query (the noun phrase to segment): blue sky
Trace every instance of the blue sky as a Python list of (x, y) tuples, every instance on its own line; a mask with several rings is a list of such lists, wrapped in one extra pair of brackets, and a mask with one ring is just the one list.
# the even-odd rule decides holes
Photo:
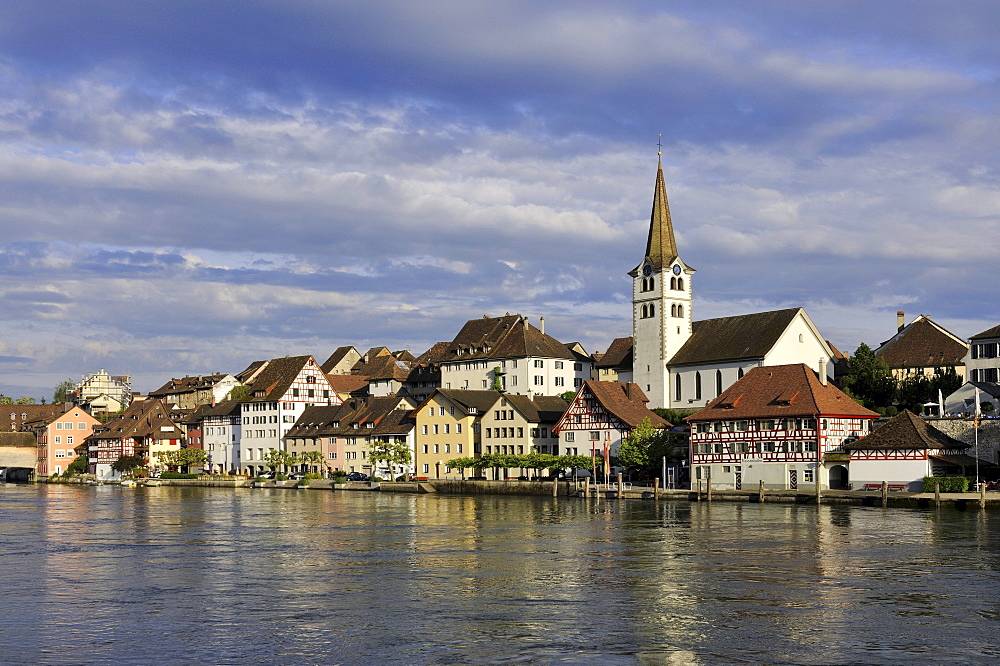
[(695, 269), (695, 319), (803, 305), (826, 337), (846, 351), (891, 337), (897, 309), (926, 314), (964, 338), (1000, 323), (996, 288), (999, 220), (1000, 3), (984, 2), (543, 2), (109, 1), (0, 1), (0, 291), (0, 393), (49, 397), (56, 382), (103, 368), (132, 376), (135, 390), (150, 391), (174, 375), (242, 370), (251, 360), (310, 352), (322, 360), (339, 345), (404, 347), (418, 354), (438, 340), (450, 340), (468, 318), (517, 312), (546, 320), (546, 332), (598, 352), (631, 330), (627, 272), (641, 260), (652, 198), (658, 133), (662, 133), (665, 174), (681, 257)]

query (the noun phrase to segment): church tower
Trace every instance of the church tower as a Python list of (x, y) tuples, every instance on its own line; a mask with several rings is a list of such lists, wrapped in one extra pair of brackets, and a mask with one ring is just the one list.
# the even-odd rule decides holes
[(632, 277), (633, 337), (633, 380), (648, 395), (650, 408), (680, 406), (671, 402), (671, 383), (667, 363), (687, 341), (692, 331), (692, 277), (695, 271), (684, 263), (678, 255), (663, 176), (662, 162), (659, 158), (651, 217), (645, 255), (641, 263), (628, 274)]

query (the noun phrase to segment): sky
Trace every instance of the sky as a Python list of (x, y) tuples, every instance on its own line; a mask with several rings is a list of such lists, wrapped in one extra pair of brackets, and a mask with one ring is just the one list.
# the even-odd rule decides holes
[(874, 347), (895, 332), (897, 310), (928, 316), (965, 339), (1000, 323), (997, 289), (1000, 221), (1000, 88), (1000, 4), (993, 0), (933, 1), (530, 1), (106, 0), (0, 0), (0, 393), (50, 399), (56, 383), (105, 368), (145, 392), (183, 375), (241, 371), (253, 360), (311, 353), (321, 362), (341, 344), (423, 352), (436, 341), (451, 340), (467, 319), (516, 313), (545, 321), (547, 333), (595, 352), (631, 332), (630, 277), (645, 251), (659, 142), (680, 257), (698, 271), (693, 278), (695, 320), (801, 306), (833, 344), (849, 353), (863, 341)]

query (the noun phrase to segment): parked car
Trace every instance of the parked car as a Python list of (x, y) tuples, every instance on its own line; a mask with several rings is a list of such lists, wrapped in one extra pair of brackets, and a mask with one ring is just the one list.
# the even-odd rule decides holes
[(288, 478), (291, 480), (301, 480), (305, 478), (306, 474), (301, 472), (296, 473), (290, 474)]
[(275, 477), (275, 473), (271, 471), (268, 471), (258, 474), (258, 478), (267, 479), (274, 479)]
[(352, 472), (347, 475), (346, 479), (349, 481), (366, 481), (370, 478), (368, 475), (360, 472)]

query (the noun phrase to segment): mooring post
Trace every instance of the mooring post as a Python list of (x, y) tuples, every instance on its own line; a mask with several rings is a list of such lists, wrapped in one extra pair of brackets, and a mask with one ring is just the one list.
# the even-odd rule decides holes
[(706, 483), (707, 489), (707, 499), (710, 503), (712, 500), (712, 496), (713, 490), (712, 492), (711, 477), (711, 470), (709, 470), (707, 477)]
[(888, 481), (883, 480), (881, 487), (881, 493), (882, 507), (887, 507), (888, 503)]
[(759, 503), (764, 503), (765, 493), (765, 484), (762, 478), (759, 482), (759, 495), (758, 497)]
[(815, 493), (816, 503), (818, 506), (821, 502), (821, 488), (818, 470), (817, 471), (815, 485)]
[(979, 506), (984, 509), (986, 505), (986, 496), (985, 492), (986, 488), (986, 484), (983, 482), (979, 482), (979, 492), (980, 496), (979, 501)]
[(552, 490), (552, 496), (557, 498), (558, 494), (558, 479), (554, 479), (553, 481)]
[(660, 480), (658, 477), (654, 479), (654, 500), (658, 500), (659, 494), (659, 486)]
[(940, 487), (940, 483), (936, 481), (934, 485), (934, 491), (935, 505), (938, 510), (941, 506)]
[(617, 475), (617, 498), (619, 499), (623, 498), (623, 485), (622, 474), (620, 471)]

